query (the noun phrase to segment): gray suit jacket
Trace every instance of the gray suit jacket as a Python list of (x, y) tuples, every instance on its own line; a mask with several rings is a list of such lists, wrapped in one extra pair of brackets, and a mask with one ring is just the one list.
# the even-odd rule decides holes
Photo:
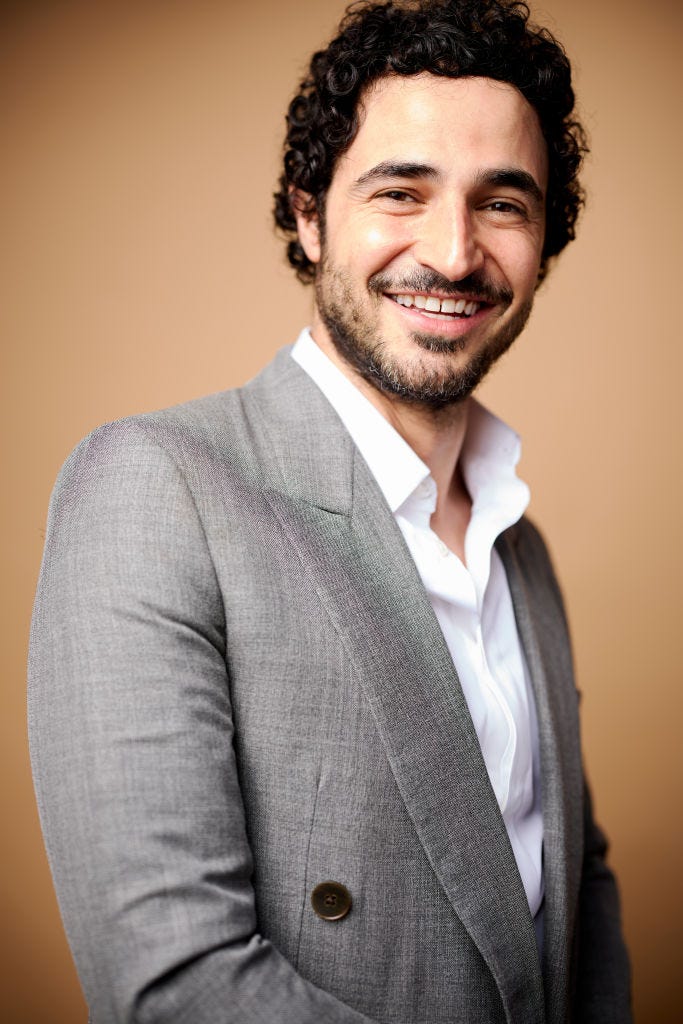
[[(605, 1024), (629, 1021), (628, 976), (615, 887), (583, 787), (575, 686), (561, 598), (543, 543), (526, 520), (499, 539), (538, 707), (545, 834), (545, 949), (541, 966), (525, 894), (452, 661), (403, 538), (372, 476), (325, 398), (285, 351), (255, 381), (238, 390), (104, 426), (82, 442), (64, 466), (54, 493), (32, 631), (29, 702), (32, 757), (42, 823), (63, 916), (94, 1024), (170, 1022), (193, 1024), (368, 1024), (558, 1024), (570, 1020)], [(342, 921), (323, 921), (311, 909), (310, 892), (332, 878), (352, 892), (353, 909)]]

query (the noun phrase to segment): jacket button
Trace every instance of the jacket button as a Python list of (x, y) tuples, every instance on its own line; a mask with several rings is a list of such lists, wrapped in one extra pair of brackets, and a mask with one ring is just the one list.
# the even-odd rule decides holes
[(340, 883), (333, 881), (328, 881), (318, 884), (311, 893), (311, 904), (316, 914), (324, 920), (331, 921), (342, 920), (349, 912), (352, 905), (352, 898), (348, 889)]

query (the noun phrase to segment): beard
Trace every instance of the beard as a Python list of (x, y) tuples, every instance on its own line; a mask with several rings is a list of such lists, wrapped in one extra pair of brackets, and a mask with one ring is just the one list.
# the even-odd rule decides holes
[[(446, 295), (473, 294), (488, 304), (502, 307), (501, 315), (512, 304), (513, 294), (509, 288), (497, 285), (481, 272), (476, 272), (455, 283), (427, 268), (420, 268), (398, 280), (392, 280), (386, 273), (375, 274), (368, 282), (369, 301), (375, 304), (375, 314), (360, 305), (348, 272), (330, 266), (324, 251), (315, 284), (318, 312), (339, 355), (370, 384), (382, 392), (403, 402), (438, 410), (463, 402), (474, 390), (523, 329), (531, 313), (532, 299), (527, 300), (508, 321), (490, 329), (488, 337), (463, 366), (447, 356), (466, 349), (466, 338), (450, 339), (426, 332), (412, 332), (410, 336), (420, 352), (410, 359), (392, 354), (390, 343), (380, 334), (380, 304), (386, 291), (410, 293), (438, 291)], [(437, 362), (426, 353), (444, 356)]]

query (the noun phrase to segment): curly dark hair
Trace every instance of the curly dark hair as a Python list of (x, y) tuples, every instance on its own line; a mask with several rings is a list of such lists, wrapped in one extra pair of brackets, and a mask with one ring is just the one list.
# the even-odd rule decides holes
[(390, 0), (380, 3), (361, 0), (348, 6), (338, 34), (325, 49), (313, 54), (308, 72), (288, 108), (283, 172), (275, 198), (274, 218), (287, 239), (287, 257), (303, 283), (312, 282), (316, 268), (308, 259), (298, 239), (291, 195), (292, 187), (310, 196), (310, 212), (323, 216), (325, 199), (338, 158), (350, 147), (358, 129), (358, 100), (370, 83), (388, 74), (410, 76), (425, 72), (448, 77), (485, 77), (509, 83), (518, 89), (536, 111), (548, 149), (549, 175), (546, 210), (546, 229), (539, 281), (546, 274), (549, 260), (560, 252), (575, 235), (575, 223), (585, 197), (577, 177), (587, 146), (585, 132), (575, 116), (570, 64), (561, 45), (548, 30), (532, 25), (528, 5), (520, 0)]

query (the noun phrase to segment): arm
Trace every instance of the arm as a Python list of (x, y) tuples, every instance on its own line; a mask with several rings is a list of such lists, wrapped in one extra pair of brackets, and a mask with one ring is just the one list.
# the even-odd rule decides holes
[(62, 915), (94, 1024), (169, 1022), (193, 1024), (323, 1024), (368, 1024), (367, 1019), (300, 977), (286, 959), (258, 932), (242, 801), (236, 770), (222, 602), (204, 532), (191, 493), (172, 459), (135, 426), (124, 422), (98, 431), (73, 452), (56, 485), (33, 620), (29, 673), (29, 716), (32, 760), (42, 824)]
[(606, 863), (607, 843), (603, 833), (594, 821), (590, 794), (587, 785), (584, 791), (584, 858), (578, 910), (578, 961), (576, 995), (573, 1020), (578, 1024), (631, 1024), (630, 974), (628, 955), (622, 938), (619, 899), (615, 878)]

